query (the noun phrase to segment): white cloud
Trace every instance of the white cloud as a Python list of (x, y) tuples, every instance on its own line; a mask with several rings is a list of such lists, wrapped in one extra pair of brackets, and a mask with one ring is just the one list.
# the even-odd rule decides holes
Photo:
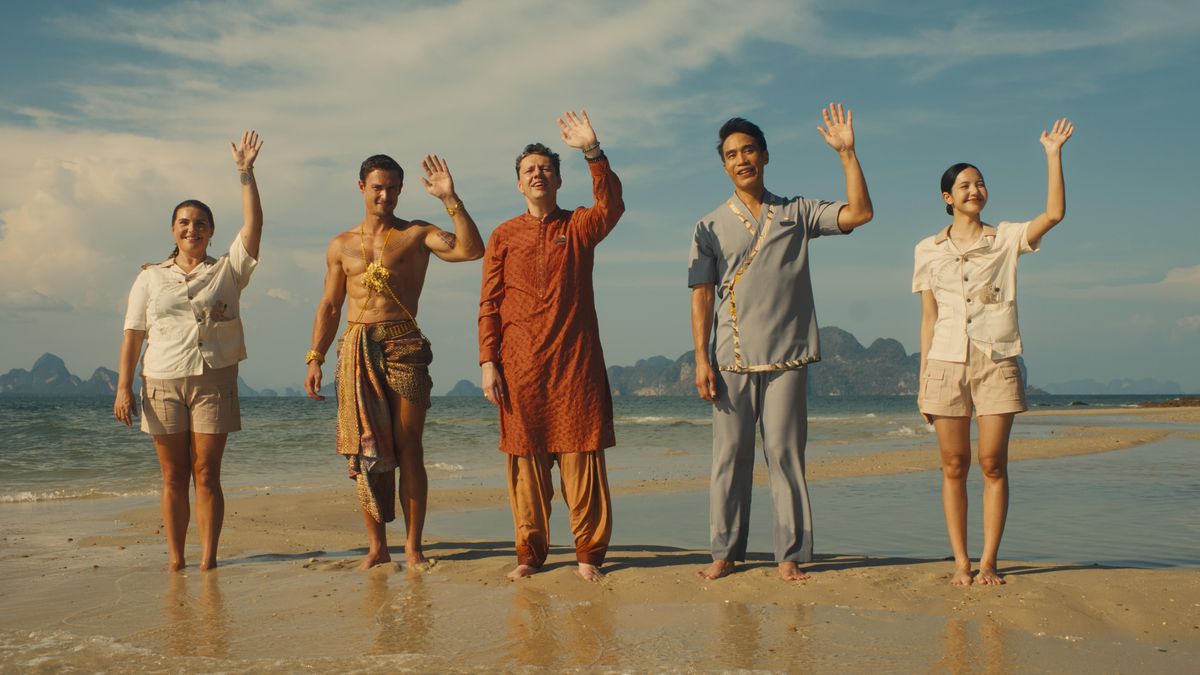
[(291, 304), (294, 298), (292, 293), (286, 289), (278, 288), (268, 288), (265, 293), (268, 297), (282, 301)]
[(1200, 331), (1200, 315), (1194, 315), (1181, 318), (1177, 322), (1177, 326), (1188, 331)]

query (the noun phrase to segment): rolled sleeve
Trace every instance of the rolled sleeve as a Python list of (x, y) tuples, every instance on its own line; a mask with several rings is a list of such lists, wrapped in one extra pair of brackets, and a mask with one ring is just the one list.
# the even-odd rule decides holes
[(1023, 255), (1038, 252), (1041, 246), (1041, 240), (1036, 247), (1029, 244), (1028, 237), (1028, 230), (1032, 221), (1010, 225), (1018, 239), (1018, 255)]
[(705, 223), (702, 221), (696, 225), (689, 255), (688, 278), (688, 286), (693, 287), (704, 284), (716, 284), (718, 276), (717, 269), (717, 261), (711, 246), (711, 235), (705, 227)]
[(239, 290), (244, 290), (248, 284), (251, 276), (259, 261), (250, 256), (243, 243), (242, 237), (239, 233), (230, 246), (229, 255), (230, 270), (235, 278)]
[(146, 274), (144, 270), (134, 281), (129, 294), (124, 325), (124, 330), (133, 330), (146, 331), (148, 326), (147, 316), (149, 300), (149, 295), (147, 285)]

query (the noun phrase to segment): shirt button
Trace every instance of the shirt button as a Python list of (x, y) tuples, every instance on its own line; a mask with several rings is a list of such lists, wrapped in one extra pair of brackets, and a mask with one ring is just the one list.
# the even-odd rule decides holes
[(203, 341), (198, 341), (198, 346), (203, 346)]
[(972, 303), (972, 299), (969, 298), (965, 301), (969, 304), (971, 304)]
[(964, 281), (968, 281), (968, 277), (964, 276), (963, 279)]
[(972, 320), (969, 317), (966, 321), (966, 323), (970, 324)]

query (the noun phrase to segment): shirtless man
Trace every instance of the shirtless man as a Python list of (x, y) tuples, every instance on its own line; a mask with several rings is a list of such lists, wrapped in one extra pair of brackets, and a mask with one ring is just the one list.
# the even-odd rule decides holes
[(415, 323), (430, 253), (450, 263), (480, 259), (485, 247), (475, 223), (457, 196), (447, 164), (436, 156), (426, 156), (422, 163), (426, 191), (443, 203), (455, 226), (453, 235), (425, 221), (400, 219), (393, 214), (403, 184), (403, 169), (387, 155), (373, 155), (361, 164), (358, 187), (364, 199), (365, 216), (358, 225), (334, 237), (327, 250), (327, 268), (323, 294), (316, 311), (311, 348), (306, 356), (307, 372), (305, 386), (309, 398), (321, 400), (323, 358), (333, 341), (345, 302), (349, 320), (338, 350), (337, 378), (338, 406), (337, 453), (347, 456), (350, 477), (355, 480), (369, 539), (369, 551), (359, 570), (391, 561), (387, 545), (385, 523), (395, 519), (395, 469), (400, 469), (399, 494), (406, 527), (405, 557), (409, 566), (425, 565), (421, 539), (426, 510), (428, 483), (423, 458), (422, 434), (432, 383), (427, 370), (432, 358), (430, 344)]

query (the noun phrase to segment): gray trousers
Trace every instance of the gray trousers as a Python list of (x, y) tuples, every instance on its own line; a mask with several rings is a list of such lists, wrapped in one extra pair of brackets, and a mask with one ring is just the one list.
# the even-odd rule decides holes
[(747, 548), (754, 469), (756, 432), (762, 435), (774, 511), (774, 544), (776, 561), (809, 562), (812, 558), (812, 526), (809, 495), (804, 473), (807, 430), (806, 388), (807, 369), (742, 374), (717, 372), (717, 397), (713, 415), (713, 459), (710, 489), (710, 530), (713, 560), (744, 561)]

